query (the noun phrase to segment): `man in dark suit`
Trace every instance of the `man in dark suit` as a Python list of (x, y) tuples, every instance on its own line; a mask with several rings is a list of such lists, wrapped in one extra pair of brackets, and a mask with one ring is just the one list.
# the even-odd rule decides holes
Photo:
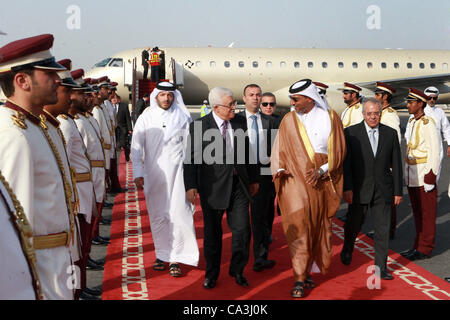
[(245, 86), (243, 98), (245, 104), (246, 110), (236, 115), (236, 120), (240, 120), (248, 134), (254, 162), (258, 165), (259, 185), (259, 190), (257, 194), (251, 198), (250, 207), (253, 242), (254, 263), (253, 270), (259, 272), (274, 267), (276, 263), (274, 260), (268, 260), (268, 254), (274, 217), (275, 186), (272, 181), (272, 176), (270, 170), (270, 160), (272, 140), (272, 130), (276, 130), (277, 126), (274, 118), (259, 112), (262, 96), (261, 88), (255, 84)]
[(130, 142), (129, 136), (132, 132), (131, 119), (129, 109), (127, 104), (122, 102), (120, 96), (116, 95), (117, 101), (116, 115), (117, 119), (117, 127), (115, 132), (116, 136), (117, 146), (118, 149), (123, 148), (125, 153), (125, 156), (127, 163), (130, 159)]
[(270, 116), (274, 118), (276, 126), (278, 128), (280, 124), (283, 117), (280, 115), (275, 113), (277, 102), (276, 103), (276, 98), (274, 94), (270, 92), (265, 92), (261, 97), (261, 103), (260, 107), (261, 113)]
[(146, 94), (142, 97), (143, 98), (138, 100), (132, 114), (133, 118), (133, 123), (135, 124), (138, 118), (142, 113), (146, 107), (148, 107), (150, 101), (150, 97), (149, 94)]
[(142, 51), (142, 65), (144, 70), (143, 73), (143, 79), (147, 79), (149, 64), (149, 54), (150, 48), (148, 47)]
[(187, 152), (184, 168), (184, 181), (188, 200), (193, 204), (197, 194), (199, 194), (204, 220), (204, 254), (206, 261), (206, 272), (203, 287), (207, 289), (214, 288), (220, 271), (222, 244), (222, 229), (221, 225), (223, 213), (227, 210), (227, 217), (228, 225), (232, 233), (232, 254), (229, 271), (230, 276), (235, 277), (236, 283), (242, 286), (248, 286), (248, 282), (243, 273), (245, 267), (248, 262), (251, 233), (248, 208), (250, 197), (258, 192), (257, 173), (257, 165), (249, 165), (249, 143), (242, 122), (234, 120), (236, 104), (232, 92), (225, 88), (217, 87), (210, 90), (209, 101), (214, 111), (190, 124), (190, 147)]
[(394, 277), (388, 272), (386, 264), (387, 260), (389, 240), (391, 205), (398, 205), (402, 200), (402, 183), (403, 179), (401, 153), (396, 130), (380, 123), (382, 106), (375, 98), (370, 98), (365, 101), (363, 108), (364, 122), (349, 127), (344, 130), (347, 147), (347, 153), (344, 163), (344, 199), (351, 207), (344, 227), (345, 233), (344, 245), (341, 254), (341, 262), (348, 266), (351, 262), (354, 243), (364, 221), (369, 207), (374, 217), (375, 264), (379, 269), (379, 275), (381, 279), (390, 280)]

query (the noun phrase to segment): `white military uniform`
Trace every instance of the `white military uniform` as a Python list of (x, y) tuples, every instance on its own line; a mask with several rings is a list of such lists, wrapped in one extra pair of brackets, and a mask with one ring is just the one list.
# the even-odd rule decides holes
[(40, 288), (39, 279), (36, 269), (36, 259), (34, 250), (32, 244), (32, 230), (21, 207), (0, 171), (0, 271), (0, 300), (29, 300), (40, 299)]
[(95, 193), (92, 180), (91, 165), (88, 157), (87, 150), (85, 146), (80, 133), (75, 122), (70, 115), (59, 115), (58, 119), (60, 122), (60, 128), (64, 136), (66, 143), (70, 165), (75, 171), (75, 176), (76, 184), (79, 200), (79, 209), (78, 213), (85, 215), (85, 221), (90, 225), (94, 206), (95, 208)]
[(424, 186), (425, 190), (429, 191), (435, 187), (424, 183), (424, 176), (432, 170), (433, 174), (437, 175), (439, 170), (440, 163), (438, 138), (435, 124), (433, 119), (425, 115), (417, 120), (413, 116), (410, 118), (406, 128), (405, 137), (407, 145), (406, 155), (405, 176), (405, 182), (408, 187), (419, 187)]
[(22, 108), (8, 102), (5, 106), (0, 108), (0, 169), (16, 194), (32, 227), (37, 260), (37, 269), (40, 277), (43, 294), (45, 299), (73, 299), (73, 288), (68, 284), (72, 278), (73, 267), (69, 245), (72, 237), (71, 232), (73, 220), (73, 214), (70, 218), (71, 205), (70, 184), (62, 174), (62, 155), (57, 154), (53, 143), (45, 130), (40, 127), (40, 119), (30, 114)]
[(88, 113), (84, 114), (86, 115), (78, 114), (78, 118), (74, 119), (80, 133), (87, 151), (91, 163), (92, 171), (92, 176), (97, 203), (103, 203), (105, 196), (105, 153), (102, 145), (101, 134), (99, 130), (97, 121)]
[(106, 170), (110, 170), (110, 160), (112, 157), (112, 141), (110, 131), (110, 123), (108, 126), (109, 118), (105, 117), (107, 116), (104, 112), (102, 106), (95, 106), (92, 111), (94, 119), (97, 120), (100, 129), (102, 141), (102, 145), (105, 153), (105, 166)]
[(400, 120), (398, 114), (396, 110), (389, 106), (384, 108), (383, 108), (380, 122), (383, 124), (388, 126), (397, 131), (397, 133), (399, 141), (399, 145), (401, 145), (401, 137), (400, 124)]
[(362, 113), (362, 105), (359, 101), (354, 104), (347, 106), (346, 108), (341, 115), (341, 119), (343, 124), (344, 129), (347, 127), (357, 124), (364, 120)]
[(177, 90), (175, 94), (175, 101), (169, 110), (162, 109), (156, 103), (155, 97), (159, 90), (155, 89), (152, 93), (150, 109), (139, 117), (135, 126), (131, 146), (131, 154), (134, 178), (144, 177), (144, 192), (149, 215), (152, 234), (154, 240), (156, 256), (160, 260), (168, 262), (177, 262), (195, 266), (198, 264), (199, 254), (193, 221), (193, 214), (195, 210), (186, 197), (183, 173), (183, 163), (185, 156), (185, 148), (189, 131), (190, 116), (182, 103), (181, 96)]

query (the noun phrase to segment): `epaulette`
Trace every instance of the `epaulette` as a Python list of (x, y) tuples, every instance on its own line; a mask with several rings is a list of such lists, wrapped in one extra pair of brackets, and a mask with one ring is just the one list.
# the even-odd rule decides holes
[(83, 115), (87, 118), (91, 117), (89, 116), (91, 115), (87, 112)]
[(79, 117), (77, 113), (74, 117), (74, 119), (79, 119)]
[(61, 114), (58, 116), (65, 120), (69, 119), (68, 118), (68, 116), (64, 114)]
[(34, 124), (39, 126), (41, 121), (40, 118), (37, 117), (32, 114), (23, 108), (8, 100), (7, 100), (6, 104), (3, 106), (7, 108), (15, 111), (15, 115), (11, 115), (11, 117), (15, 125), (22, 129), (27, 129), (27, 124), (26, 126), (25, 120), (27, 119)]
[(409, 124), (410, 123), (414, 120), (416, 119), (413, 117), (412, 116), (409, 120)]
[(22, 112), (16, 111), (16, 114), (11, 116), (12, 119), (15, 125), (22, 129), (27, 129), (27, 126), (25, 122), (26, 117)]

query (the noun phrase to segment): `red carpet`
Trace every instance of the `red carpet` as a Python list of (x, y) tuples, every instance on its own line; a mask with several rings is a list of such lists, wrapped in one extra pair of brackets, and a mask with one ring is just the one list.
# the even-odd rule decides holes
[[(152, 267), (155, 257), (153, 242), (143, 192), (136, 193), (132, 178), (132, 164), (126, 164), (122, 155), (119, 175), (121, 183), (126, 185), (129, 191), (125, 194), (118, 194), (115, 198), (111, 231), (111, 243), (108, 247), (103, 279), (103, 300), (245, 300), (249, 299), (262, 300), (291, 300), (290, 291), (294, 281), (289, 255), (281, 224), (281, 216), (275, 219), (273, 230), (273, 242), (271, 246), (269, 258), (278, 261), (273, 269), (260, 273), (252, 271), (253, 257), (246, 268), (245, 274), (250, 284), (248, 288), (239, 287), (228, 274), (229, 261), (231, 254), (231, 235), (224, 219), (223, 226), (224, 230), (221, 274), (214, 289), (210, 290), (203, 289), (202, 285), (204, 278), (205, 262), (203, 256), (203, 224), (200, 206), (194, 216), (200, 255), (200, 262), (198, 268), (181, 265), (184, 276), (180, 278), (172, 278), (167, 271), (154, 271)], [(380, 286), (369, 290), (367, 283), (375, 285), (374, 281), (370, 281), (367, 269), (373, 264), (374, 249), (373, 240), (361, 234), (355, 246), (352, 264), (345, 267), (341, 262), (339, 256), (343, 243), (343, 229), (342, 222), (335, 218), (333, 229), (333, 258), (329, 273), (325, 275), (312, 274), (317, 286), (314, 290), (307, 290), (304, 299), (323, 300), (450, 300), (450, 284), (402, 257), (396, 252), (390, 251), (388, 265), (396, 279), (389, 281), (381, 281)]]

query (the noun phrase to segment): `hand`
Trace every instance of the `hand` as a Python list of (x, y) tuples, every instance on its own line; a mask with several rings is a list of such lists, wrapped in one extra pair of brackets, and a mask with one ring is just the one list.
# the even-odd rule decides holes
[(450, 157), (450, 146), (448, 146), (447, 151), (447, 157)]
[(348, 203), (348, 204), (352, 204), (353, 200), (353, 194), (352, 190), (348, 190), (350, 191), (345, 191), (343, 195), (344, 201)]
[(129, 132), (128, 130), (128, 134), (132, 134), (133, 132), (131, 129)]
[(195, 200), (196, 197), (198, 192), (197, 189), (193, 188), (195, 189), (190, 189), (186, 192), (186, 196), (189, 202), (193, 204), (194, 204)]
[(257, 183), (255, 183), (250, 185), (250, 196), (252, 197), (258, 193), (259, 189), (259, 184)]
[(317, 170), (313, 169), (309, 169), (306, 173), (305, 179), (307, 184), (308, 183), (314, 187), (316, 186), (318, 181), (321, 177), (321, 176)]
[(402, 202), (402, 196), (394, 196), (394, 205), (397, 206)]
[(144, 179), (143, 177), (139, 177), (135, 179), (134, 182), (138, 190), (143, 190), (144, 183)]
[(284, 170), (277, 172), (273, 177), (272, 183), (273, 182), (277, 179), (282, 178), (286, 176), (289, 176), (290, 174), (291, 173), (287, 170)]

